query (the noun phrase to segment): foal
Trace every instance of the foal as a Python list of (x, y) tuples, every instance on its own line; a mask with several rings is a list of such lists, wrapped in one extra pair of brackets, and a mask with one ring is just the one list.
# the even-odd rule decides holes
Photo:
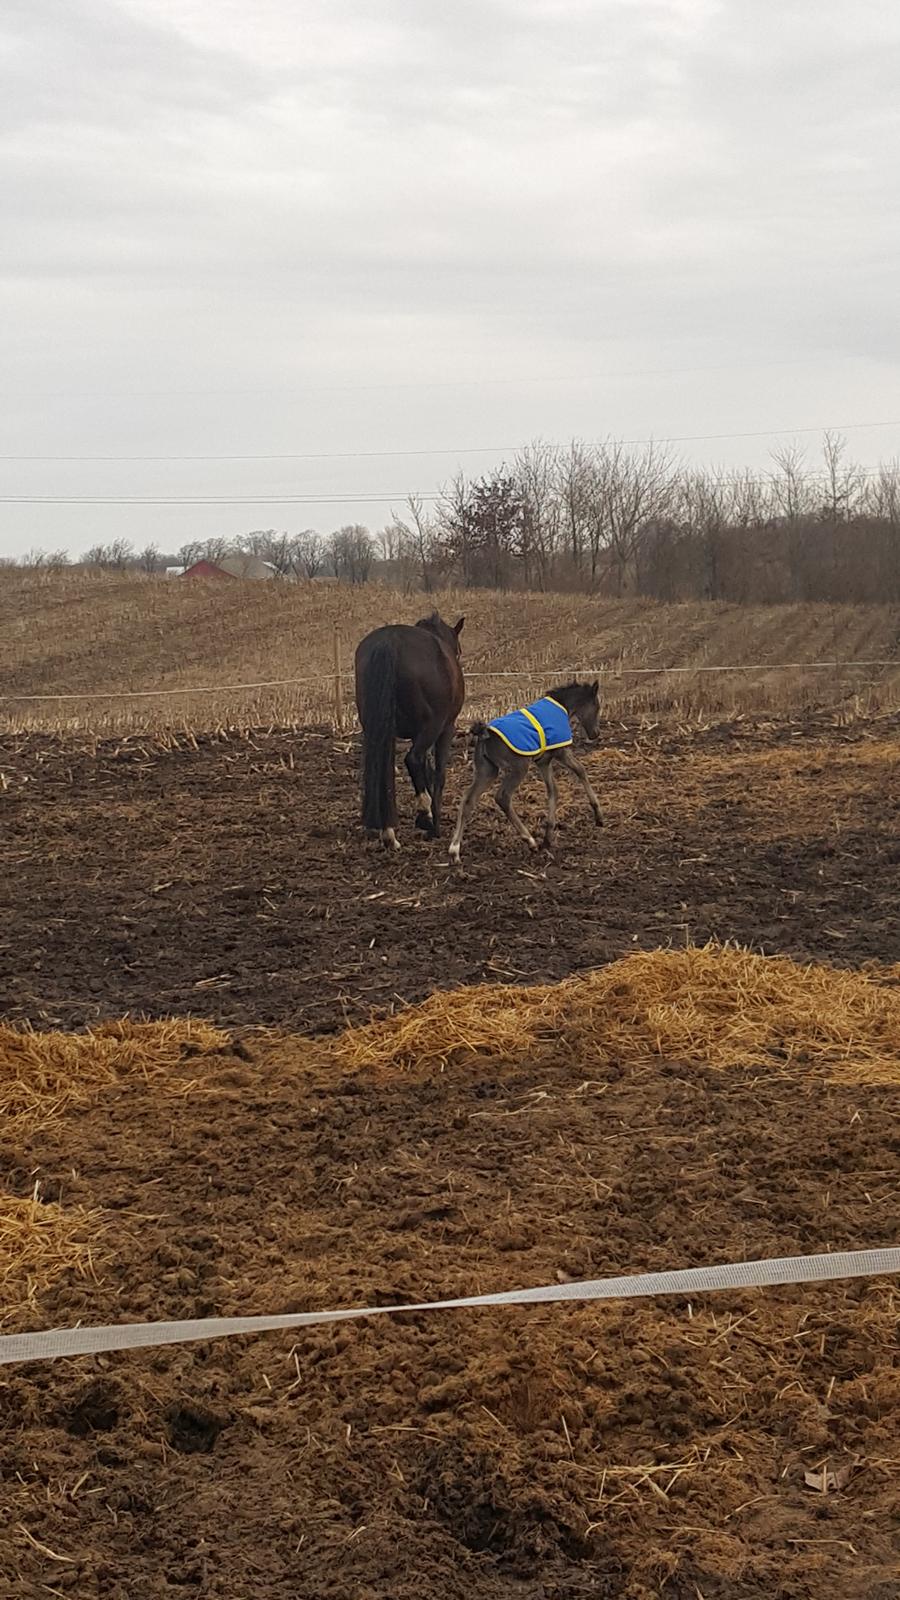
[(554, 767), (559, 764), (576, 775), (584, 789), (598, 827), (603, 823), (600, 805), (583, 766), (572, 753), (571, 717), (577, 718), (590, 740), (597, 737), (599, 730), (599, 681), (588, 684), (575, 682), (557, 688), (530, 706), (486, 724), (478, 721), (471, 730), (475, 740), (473, 780), (460, 805), (455, 829), (449, 848), (450, 863), (459, 863), (464, 829), (482, 794), (502, 775), (502, 781), (495, 798), (499, 807), (532, 850), (538, 844), (513, 807), (513, 796), (533, 763), (546, 784), (548, 802), (543, 844), (552, 850), (556, 836), (557, 788)]

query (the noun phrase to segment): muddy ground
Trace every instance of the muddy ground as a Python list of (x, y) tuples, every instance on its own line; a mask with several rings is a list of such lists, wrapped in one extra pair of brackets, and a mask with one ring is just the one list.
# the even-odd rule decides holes
[[(623, 1305), (418, 1316), (0, 1371), (0, 1507), (7, 1533), (0, 1562), (0, 1592), (28, 1600), (48, 1593), (117, 1600), (193, 1595), (231, 1600), (511, 1600), (516, 1597), (695, 1600), (895, 1600), (900, 1566), (900, 1377), (896, 1288), (883, 1280)], [(777, 1066), (765, 1073), (655, 1061), (640, 1069), (577, 1059), (548, 1043), (529, 1059), (351, 1078), (289, 1040), (255, 1040), (249, 1060), (223, 1055), (184, 1061), (184, 1093), (134, 1080), (2, 1154), (7, 1188), (40, 1192), (92, 1212), (93, 1274), (59, 1281), (19, 1322), (40, 1326), (411, 1300), (678, 1264), (884, 1244), (894, 1235), (897, 1189), (896, 1090), (833, 1084)], [(814, 1486), (825, 1462), (840, 1487)]]
[[(93, 1212), (94, 1275), (58, 1281), (15, 1324), (37, 1326), (398, 1301), (696, 1262), (884, 1244), (895, 1235), (898, 1157), (895, 1091), (803, 1076), (656, 1061), (631, 1071), (553, 1051), (436, 1074), (339, 1076), (322, 1047), (252, 1032), (261, 1020), (309, 1032), (455, 983), (562, 975), (639, 947), (713, 936), (850, 965), (899, 959), (897, 723), (834, 729), (813, 723), (649, 736), (608, 728), (592, 765), (608, 814), (601, 834), (573, 793), (557, 861), (528, 859), (485, 806), (469, 837), (463, 879), (408, 827), (398, 860), (361, 844), (354, 828), (354, 752), (323, 734), (214, 742), (171, 755), (130, 745), (89, 756), (34, 740), (2, 755), (6, 1015), (73, 1026), (126, 1011), (201, 1013), (236, 1029), (239, 1052), (184, 1061), (184, 1088), (131, 1081), (13, 1145), (0, 1136), (3, 1187)], [(228, 1600), (796, 1600), (894, 1600), (900, 1589), (900, 1385), (896, 1288), (865, 1282), (710, 1299), (408, 1318), (0, 1371), (0, 1596), (146, 1600), (193, 1595)], [(833, 1491), (808, 1482), (825, 1461), (839, 1474)]]
[[(95, 756), (37, 736), (0, 746), (0, 870), (0, 1013), (41, 1026), (77, 1027), (109, 1015), (195, 1013), (232, 1025), (275, 1023), (303, 1030), (331, 1028), (433, 990), (492, 978), (519, 982), (566, 975), (638, 947), (729, 937), (763, 950), (848, 963), (900, 957), (900, 718), (838, 728), (812, 716), (802, 723), (735, 724), (677, 734), (608, 725), (589, 763), (608, 821), (596, 831), (583, 798), (564, 775), (558, 859), (532, 858), (486, 800), (464, 843), (464, 876), (451, 877), (444, 849), (415, 834), (405, 775), (399, 789), (405, 809), (404, 850), (394, 859), (362, 840), (357, 826), (356, 745), (325, 733), (257, 735), (165, 752), (137, 741), (100, 746)], [(523, 811), (538, 824), (543, 785), (532, 779), (523, 794)], [(448, 796), (452, 807), (467, 769), (461, 740)]]

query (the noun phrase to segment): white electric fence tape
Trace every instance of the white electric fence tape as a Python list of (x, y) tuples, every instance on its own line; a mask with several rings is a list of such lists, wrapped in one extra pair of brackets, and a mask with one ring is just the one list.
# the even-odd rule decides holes
[(779, 1258), (575, 1282), (427, 1303), (392, 1305), (290, 1314), (245, 1316), (87, 1327), (0, 1336), (0, 1364), (210, 1340), (237, 1335), (305, 1327), (377, 1316), (557, 1302), (605, 1301), (673, 1294), (684, 1295), (884, 1275), (900, 1274), (900, 1246), (807, 1256)]
[[(900, 658), (894, 659), (758, 663), (748, 664), (705, 664), (686, 666), (653, 666), (555, 667), (541, 666), (519, 670), (480, 671), (474, 668), (465, 672), (466, 682), (510, 679), (532, 682), (575, 678), (688, 675), (721, 673), (893, 669), (900, 667)], [(174, 686), (133, 691), (117, 690), (22, 694), (8, 692), (0, 697), (0, 703), (123, 700), (248, 692), (313, 684), (333, 686), (336, 677), (334, 673), (255, 682), (194, 686)], [(342, 681), (353, 679), (354, 673), (349, 670), (336, 674)]]

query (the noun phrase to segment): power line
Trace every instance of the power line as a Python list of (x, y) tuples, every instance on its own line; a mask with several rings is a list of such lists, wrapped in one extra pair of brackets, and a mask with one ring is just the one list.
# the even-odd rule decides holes
[(0, 495), (0, 504), (71, 505), (269, 505), (362, 505), (380, 502), (391, 504), (406, 500), (412, 495), (423, 501), (433, 501), (441, 498), (437, 492), (423, 492), (406, 490), (394, 495), (374, 494), (353, 494), (342, 496), (321, 496), (297, 494), (273, 495), (268, 493), (252, 496), (26, 496)]
[[(0, 399), (18, 403), (25, 400), (84, 398), (95, 399), (121, 398), (125, 399), (206, 396), (227, 396), (266, 395), (287, 398), (294, 395), (322, 393), (376, 393), (388, 390), (438, 390), (460, 388), (518, 386), (541, 384), (593, 384), (599, 379), (596, 372), (563, 375), (527, 374), (508, 376), (472, 376), (449, 379), (430, 379), (384, 380), (375, 383), (299, 384), (284, 388), (259, 387), (174, 389), (21, 391)], [(602, 372), (599, 377), (608, 383), (643, 378), (677, 377), (683, 374), (724, 371), (739, 372), (771, 368), (806, 366), (831, 359), (830, 355), (817, 357), (803, 357), (766, 360), (705, 363), (671, 368), (612, 370)], [(589, 338), (586, 343), (605, 342)]]
[[(130, 496), (0, 495), (0, 505), (98, 505), (137, 506), (142, 505), (201, 506), (275, 506), (292, 505), (313, 507), (334, 505), (361, 506), (376, 504), (394, 505), (412, 498), (431, 503), (443, 499), (441, 491), (404, 490), (394, 494), (352, 492), (346, 495), (315, 495), (289, 492), (282, 495), (265, 492), (258, 495), (229, 496), (224, 495), (178, 496)], [(824, 480), (828, 477), (824, 469), (791, 474), (794, 481)], [(880, 477), (881, 468), (854, 473), (854, 482)], [(728, 475), (710, 474), (711, 481), (719, 484), (729, 481)], [(767, 477), (774, 478), (776, 474), (762, 474)]]
[[(378, 459), (406, 457), (457, 456), (477, 453), (498, 455), (511, 454), (531, 447), (528, 443), (519, 445), (418, 448), (402, 448), (366, 451), (235, 453), (159, 454), (1, 454), (0, 462), (99, 463), (133, 463), (256, 462), (313, 460)], [(655, 435), (623, 439), (619, 442), (627, 446), (774, 437), (795, 434), (832, 433), (900, 427), (900, 421), (875, 421), (844, 424), (815, 425), (689, 435)], [(589, 445), (601, 444), (603, 439), (583, 441)], [(556, 443), (550, 448), (566, 448)]]

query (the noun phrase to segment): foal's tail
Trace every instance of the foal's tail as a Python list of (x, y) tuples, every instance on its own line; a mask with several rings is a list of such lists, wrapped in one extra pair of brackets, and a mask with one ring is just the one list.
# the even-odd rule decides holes
[(394, 755), (396, 724), (396, 660), (393, 644), (383, 641), (374, 647), (367, 663), (361, 687), (360, 717), (363, 729), (363, 787), (362, 817), (365, 828), (381, 831), (397, 828)]

